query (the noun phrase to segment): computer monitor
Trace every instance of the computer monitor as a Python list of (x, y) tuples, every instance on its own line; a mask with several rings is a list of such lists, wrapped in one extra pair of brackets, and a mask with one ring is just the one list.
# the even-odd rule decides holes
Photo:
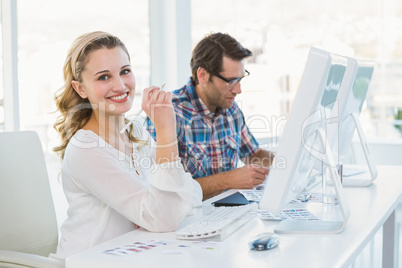
[(328, 131), (328, 140), (331, 145), (331, 148), (334, 155), (335, 162), (343, 163), (345, 158), (350, 152), (353, 137), (356, 129), (366, 159), (367, 167), (359, 167), (348, 165), (344, 165), (342, 182), (343, 186), (369, 186), (376, 178), (378, 173), (375, 165), (372, 160), (366, 139), (359, 120), (359, 116), (365, 101), (374, 69), (374, 63), (371, 61), (348, 58), (348, 75), (345, 74), (337, 99), (337, 109), (332, 110), (332, 117), (338, 118), (339, 125), (337, 127), (337, 131)]
[(278, 148), (269, 174), (266, 180), (265, 189), (259, 204), (260, 209), (268, 210), (275, 213), (281, 211), (288, 203), (293, 195), (298, 193), (303, 187), (315, 165), (317, 157), (327, 164), (335, 188), (343, 221), (337, 222), (309, 221), (284, 220), (276, 227), (275, 232), (294, 233), (310, 233), (315, 232), (326, 233), (341, 232), (349, 216), (349, 209), (342, 192), (342, 187), (340, 183), (330, 146), (326, 140), (327, 131), (334, 128), (326, 128), (331, 120), (332, 110), (335, 105), (339, 90), (348, 67), (348, 58), (337, 55), (312, 47), (309, 52), (306, 64), (298, 90), (293, 101), (292, 108), (280, 139)]

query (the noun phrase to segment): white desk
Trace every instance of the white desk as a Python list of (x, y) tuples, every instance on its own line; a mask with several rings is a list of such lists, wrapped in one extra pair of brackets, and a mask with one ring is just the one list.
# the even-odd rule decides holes
[[(271, 250), (258, 252), (248, 250), (249, 239), (262, 232), (272, 231), (277, 222), (263, 221), (256, 217), (222, 242), (213, 250), (195, 248), (190, 250), (178, 248), (178, 244), (183, 242), (176, 239), (177, 243), (162, 246), (146, 251), (126, 256), (119, 256), (102, 253), (103, 250), (119, 247), (138, 241), (153, 239), (175, 240), (175, 233), (151, 233), (141, 229), (126, 234), (122, 236), (69, 257), (66, 261), (66, 268), (112, 267), (234, 267), (348, 267), (380, 228), (383, 226), (383, 267), (397, 267), (394, 263), (396, 259), (395, 246), (397, 240), (395, 236), (395, 209), (401, 199), (402, 193), (402, 166), (386, 166), (378, 167), (379, 175), (373, 186), (361, 188), (344, 188), (351, 211), (351, 215), (343, 232), (339, 234), (279, 234), (280, 242), (279, 246)], [(209, 203), (233, 192), (229, 191), (221, 195), (205, 202), (203, 207), (204, 211), (210, 209)]]

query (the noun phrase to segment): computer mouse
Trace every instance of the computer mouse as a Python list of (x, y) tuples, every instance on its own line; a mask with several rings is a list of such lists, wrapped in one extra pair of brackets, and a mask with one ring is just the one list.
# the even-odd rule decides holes
[(252, 189), (257, 190), (264, 190), (265, 189), (265, 185), (264, 184), (261, 184), (257, 185)]
[(268, 250), (276, 247), (279, 243), (279, 239), (272, 233), (263, 233), (254, 237), (250, 240), (249, 245), (250, 249), (253, 250), (259, 251)]

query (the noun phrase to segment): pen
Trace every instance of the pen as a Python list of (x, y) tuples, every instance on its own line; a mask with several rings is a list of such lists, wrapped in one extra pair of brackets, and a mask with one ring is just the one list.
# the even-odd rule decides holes
[[(136, 112), (134, 119), (130, 120), (130, 122), (126, 124), (120, 132), (120, 134), (123, 134), (131, 125), (137, 116), (139, 116), (143, 111), (143, 110), (141, 107), (140, 110), (137, 114)], [(165, 83), (160, 87), (160, 91), (161, 90), (165, 91), (167, 90), (164, 90), (164, 86), (167, 84)]]

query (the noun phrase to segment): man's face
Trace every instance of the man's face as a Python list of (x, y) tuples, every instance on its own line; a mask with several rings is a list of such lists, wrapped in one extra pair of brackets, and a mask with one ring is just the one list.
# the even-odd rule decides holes
[[(213, 74), (209, 74), (210, 79), (206, 84), (202, 95), (200, 96), (203, 101), (211, 112), (215, 112), (217, 107), (221, 107), (222, 109), (226, 109), (232, 107), (236, 96), (242, 92), (240, 82), (237, 82), (232, 85), (217, 76)], [(230, 59), (230, 58), (223, 56), (223, 71), (218, 74), (225, 79), (229, 81), (233, 79), (242, 77), (245, 75), (244, 62), (243, 60), (239, 61)]]

